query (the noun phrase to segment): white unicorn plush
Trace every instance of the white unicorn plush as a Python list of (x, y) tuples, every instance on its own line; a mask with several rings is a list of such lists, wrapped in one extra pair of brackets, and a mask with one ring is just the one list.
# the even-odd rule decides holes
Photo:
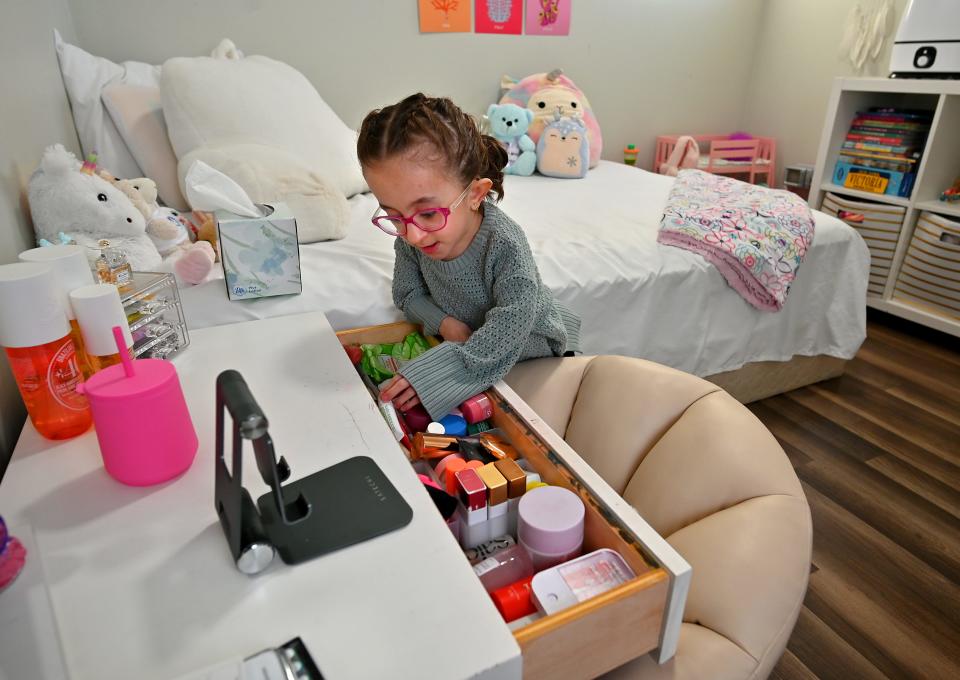
[(59, 143), (46, 149), (39, 167), (29, 180), (28, 195), (37, 241), (44, 239), (56, 243), (66, 238), (86, 247), (89, 261), (94, 262), (100, 253), (98, 242), (103, 238), (125, 252), (132, 268), (138, 271), (156, 271), (161, 264), (162, 258), (154, 243), (147, 234), (144, 216), (120, 189), (93, 171), (82, 171), (80, 162)]

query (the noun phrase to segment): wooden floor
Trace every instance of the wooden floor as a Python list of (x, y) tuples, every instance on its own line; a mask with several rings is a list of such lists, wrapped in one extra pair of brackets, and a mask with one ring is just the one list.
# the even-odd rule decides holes
[(771, 677), (781, 679), (960, 678), (960, 339), (927, 333), (872, 316), (866, 341), (844, 376), (749, 405), (779, 440), (792, 461), (810, 503), (814, 528), (813, 559), (808, 593), (787, 650)]

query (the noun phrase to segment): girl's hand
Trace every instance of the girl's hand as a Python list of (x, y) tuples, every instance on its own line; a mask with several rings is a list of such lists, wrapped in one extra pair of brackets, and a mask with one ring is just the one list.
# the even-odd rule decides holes
[(455, 342), (465, 342), (469, 339), (473, 332), (469, 326), (457, 319), (451, 316), (447, 316), (441, 323), (439, 329), (441, 335), (446, 341)]
[(420, 399), (406, 378), (401, 375), (396, 375), (388, 385), (381, 391), (380, 396), (381, 400), (385, 402), (392, 401), (398, 410), (405, 412), (420, 403)]

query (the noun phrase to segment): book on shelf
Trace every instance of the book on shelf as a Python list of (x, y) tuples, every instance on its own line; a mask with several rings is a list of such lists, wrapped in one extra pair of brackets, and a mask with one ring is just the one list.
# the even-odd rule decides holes
[(834, 171), (833, 182), (838, 185), (856, 190), (902, 197), (909, 197), (916, 176), (915, 172), (900, 172), (890, 169), (871, 167), (860, 164), (849, 163), (841, 159), (837, 163)]
[(901, 196), (909, 196), (916, 174), (916, 169), (926, 143), (933, 115), (931, 111), (893, 107), (870, 107), (864, 110), (857, 111), (839, 150), (834, 175), (834, 183), (850, 188), (874, 193)]
[(916, 146), (897, 146), (850, 140), (843, 142), (843, 148), (853, 150), (876, 153), (882, 153), (909, 158), (915, 153)]

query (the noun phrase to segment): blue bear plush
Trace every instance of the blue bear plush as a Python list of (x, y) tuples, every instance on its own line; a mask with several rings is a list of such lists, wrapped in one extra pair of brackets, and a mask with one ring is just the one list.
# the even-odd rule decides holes
[(488, 108), (487, 115), (492, 136), (502, 143), (506, 148), (508, 156), (508, 163), (504, 170), (505, 174), (531, 175), (537, 167), (536, 145), (526, 133), (534, 117), (531, 110), (512, 104), (497, 105), (493, 104)]

